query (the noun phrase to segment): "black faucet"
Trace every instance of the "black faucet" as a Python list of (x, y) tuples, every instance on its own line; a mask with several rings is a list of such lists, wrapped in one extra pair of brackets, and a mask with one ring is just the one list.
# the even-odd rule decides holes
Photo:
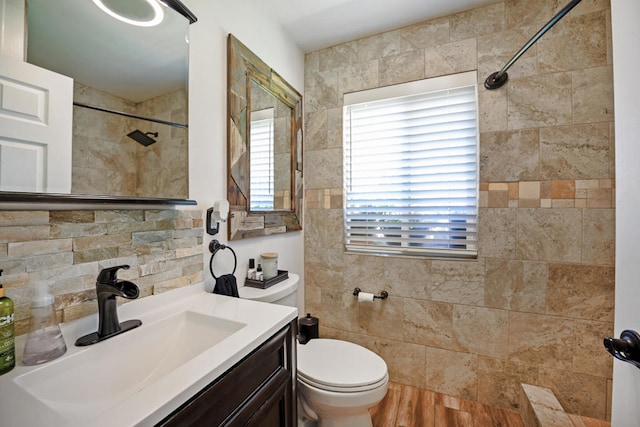
[(142, 322), (139, 320), (130, 320), (120, 323), (118, 319), (117, 310), (116, 297), (120, 297), (128, 299), (136, 299), (139, 295), (139, 289), (137, 285), (131, 282), (117, 279), (117, 271), (120, 269), (129, 269), (129, 265), (122, 265), (103, 269), (99, 274), (96, 283), (96, 287), (98, 303), (98, 314), (99, 320), (98, 331), (79, 338), (75, 343), (76, 346), (84, 346), (93, 344), (99, 342), (140, 326)]

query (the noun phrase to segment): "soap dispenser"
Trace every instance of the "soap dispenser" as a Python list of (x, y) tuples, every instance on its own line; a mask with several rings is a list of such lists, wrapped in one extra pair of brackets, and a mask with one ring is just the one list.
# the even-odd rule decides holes
[(33, 297), (30, 305), (32, 313), (22, 361), (24, 365), (35, 365), (53, 360), (63, 355), (67, 349), (60, 327), (56, 321), (54, 309), (54, 298), (48, 291), (49, 282), (45, 281), (40, 281), (35, 284)]

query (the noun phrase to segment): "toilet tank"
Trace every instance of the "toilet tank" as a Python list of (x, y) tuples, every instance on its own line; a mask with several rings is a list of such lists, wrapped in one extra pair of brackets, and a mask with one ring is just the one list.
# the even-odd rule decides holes
[(265, 302), (288, 306), (295, 307), (297, 306), (297, 292), (299, 280), (299, 276), (289, 272), (289, 278), (266, 289), (262, 289), (244, 286), (238, 288), (239, 298)]

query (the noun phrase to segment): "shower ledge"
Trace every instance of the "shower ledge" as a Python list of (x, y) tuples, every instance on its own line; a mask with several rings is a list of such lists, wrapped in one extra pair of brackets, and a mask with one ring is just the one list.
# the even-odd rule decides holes
[(607, 421), (570, 414), (566, 412), (551, 390), (547, 388), (528, 384), (521, 384), (521, 402), (520, 409), (522, 418), (526, 427), (610, 427), (611, 423)]

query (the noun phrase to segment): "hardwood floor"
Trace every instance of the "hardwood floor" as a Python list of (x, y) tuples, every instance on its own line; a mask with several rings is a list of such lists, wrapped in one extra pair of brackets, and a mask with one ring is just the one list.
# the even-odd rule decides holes
[(525, 427), (519, 412), (492, 407), (479, 403), (395, 383), (389, 383), (389, 389), (385, 398), (375, 407), (370, 410), (374, 427)]

